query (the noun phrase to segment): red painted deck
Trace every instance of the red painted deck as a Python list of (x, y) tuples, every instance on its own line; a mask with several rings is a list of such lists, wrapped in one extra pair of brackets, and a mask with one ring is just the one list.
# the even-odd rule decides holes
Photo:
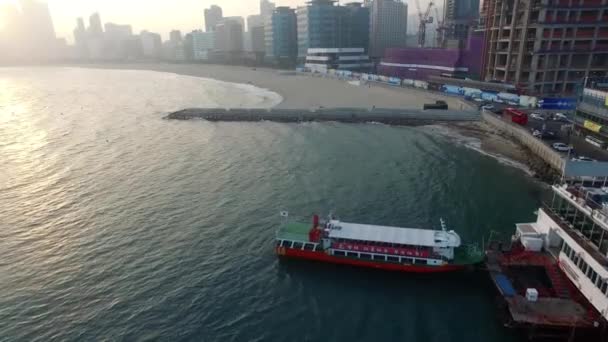
[(303, 259), (330, 263), (348, 265), (392, 271), (396, 271), (418, 273), (427, 273), (452, 272), (462, 270), (467, 267), (463, 265), (424, 266), (426, 265), (408, 265), (393, 263), (362, 260), (359, 260), (346, 257), (338, 257), (327, 254), (322, 251), (310, 251), (280, 247), (276, 247), (275, 252), (280, 256), (292, 258)]

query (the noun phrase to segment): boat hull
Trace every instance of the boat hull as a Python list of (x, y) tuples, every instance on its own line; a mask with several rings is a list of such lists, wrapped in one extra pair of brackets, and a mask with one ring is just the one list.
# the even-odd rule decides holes
[(385, 263), (373, 261), (361, 260), (350, 258), (333, 256), (321, 251), (310, 251), (280, 247), (275, 247), (276, 254), (282, 257), (298, 259), (302, 259), (335, 264), (349, 265), (353, 266), (378, 269), (390, 271), (394, 271), (416, 273), (435, 273), (460, 271), (465, 269), (470, 265), (456, 265), (452, 264), (437, 266), (413, 265), (390, 263)]

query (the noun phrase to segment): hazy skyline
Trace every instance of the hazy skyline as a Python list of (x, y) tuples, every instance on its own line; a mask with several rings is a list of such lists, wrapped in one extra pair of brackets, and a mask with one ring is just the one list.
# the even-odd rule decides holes
[[(204, 29), (204, 9), (214, 4), (221, 6), (225, 16), (246, 16), (259, 13), (259, 0), (159, 0), (153, 1), (137, 0), (37, 0), (48, 3), (57, 37), (64, 38), (73, 43), (73, 30), (76, 25), (76, 18), (82, 17), (87, 25), (89, 16), (98, 11), (104, 24), (108, 22), (132, 25), (135, 34), (145, 30), (160, 33), (166, 40), (171, 30), (176, 29), (186, 33), (196, 29)], [(303, 5), (307, 0), (274, 0), (276, 6), (288, 6), (295, 7)], [(416, 13), (416, 7), (414, 1), (404, 1), (408, 5), (410, 17)], [(18, 3), (20, 0), (0, 0), (0, 5)], [(363, 2), (363, 0), (340, 0), (341, 5), (352, 2)], [(420, 0), (421, 6), (425, 8), (430, 0)]]
[[(160, 33), (166, 39), (170, 30), (177, 29), (184, 33), (196, 29), (204, 29), (204, 9), (214, 4), (219, 5), (223, 10), (225, 16), (246, 16), (259, 13), (259, 0), (162, 0), (158, 1), (132, 0), (47, 0), (51, 13), (57, 35), (73, 41), (72, 32), (76, 24), (76, 17), (83, 17), (87, 23), (89, 15), (95, 12), (99, 12), (103, 23), (109, 22), (132, 25), (135, 33), (145, 30)], [(278, 6), (296, 6), (303, 5), (307, 0), (277, 0), (273, 2)], [(342, 0), (341, 3), (354, 2), (362, 2), (362, 0)]]

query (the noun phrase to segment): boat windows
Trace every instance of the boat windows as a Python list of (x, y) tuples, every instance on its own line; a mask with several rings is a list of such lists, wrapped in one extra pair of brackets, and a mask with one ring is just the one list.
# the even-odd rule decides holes
[(392, 262), (398, 263), (399, 261), (399, 257), (393, 256), (387, 256), (387, 261)]
[(277, 240), (276, 242), (276, 246), (278, 247), (282, 247), (283, 245), (284, 240)]
[(302, 248), (304, 244), (300, 242), (295, 242), (294, 241), (293, 246), (292, 248), (297, 249), (302, 249)]
[(360, 257), (358, 258), (363, 259), (369, 260), (373, 257), (372, 256), (371, 254), (364, 253), (360, 253)]
[(335, 256), (346, 256), (346, 252), (342, 251), (334, 251), (333, 254)]
[(588, 266), (586, 262), (584, 260), (580, 259), (578, 265), (579, 269), (581, 270), (583, 274), (587, 274)]
[(413, 262), (417, 265), (426, 265), (427, 263), (428, 262), (424, 259), (415, 259), (415, 262)]
[(315, 245), (310, 243), (306, 243), (304, 246), (304, 250), (310, 251), (314, 250)]
[(405, 264), (413, 264), (413, 259), (411, 258), (402, 258), (402, 262)]
[(352, 252), (347, 252), (347, 256), (350, 257), (356, 257), (354, 258), (358, 257), (358, 253)]
[(386, 256), (384, 255), (373, 255), (373, 260), (382, 261), (386, 261)]
[(606, 281), (604, 281), (601, 285), (601, 292), (606, 295), (607, 295), (608, 286), (608, 282)]
[(591, 274), (590, 279), (594, 285), (597, 281), (597, 278), (598, 276), (596, 272), (592, 269), (591, 270)]
[(570, 252), (571, 254), (572, 250), (568, 244), (566, 243), (564, 243), (563, 246), (563, 250), (564, 254), (568, 256), (569, 258), (570, 256)]

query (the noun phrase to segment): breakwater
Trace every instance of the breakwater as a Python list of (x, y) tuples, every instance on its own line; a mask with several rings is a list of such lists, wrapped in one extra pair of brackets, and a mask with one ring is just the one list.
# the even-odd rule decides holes
[(263, 121), (286, 122), (326, 122), (331, 121), (349, 123), (363, 123), (374, 122), (393, 125), (419, 125), (437, 122), (470, 121), (476, 121), (480, 120), (479, 112), (468, 110), (429, 110), (374, 108), (370, 109), (352, 108), (329, 108), (307, 109), (255, 109), (240, 108), (236, 109), (214, 108), (189, 108), (167, 114), (166, 119), (182, 120), (199, 119), (210, 121), (244, 121), (248, 122)]

